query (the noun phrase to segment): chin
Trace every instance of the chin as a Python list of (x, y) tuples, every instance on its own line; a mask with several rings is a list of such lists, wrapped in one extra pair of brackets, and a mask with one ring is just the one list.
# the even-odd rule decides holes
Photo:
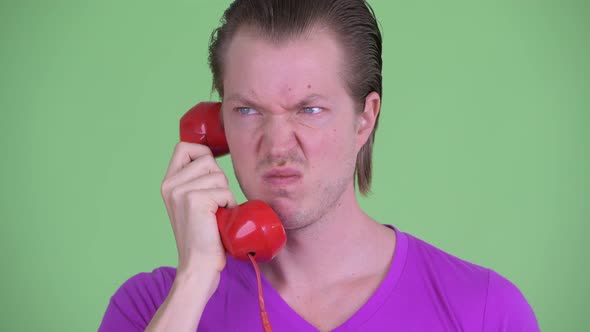
[(308, 218), (308, 215), (302, 207), (298, 206), (292, 201), (284, 199), (278, 198), (280, 199), (272, 199), (268, 202), (278, 216), (280, 220), (286, 230), (292, 230), (301, 228), (307, 226), (310, 222), (310, 218)]

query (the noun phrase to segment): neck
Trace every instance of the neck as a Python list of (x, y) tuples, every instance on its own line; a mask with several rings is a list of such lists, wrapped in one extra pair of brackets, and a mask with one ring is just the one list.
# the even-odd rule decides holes
[(350, 186), (331, 210), (326, 213), (322, 218), (305, 227), (287, 231), (287, 243), (278, 255), (270, 262), (261, 265), (261, 269), (267, 279), (278, 289), (287, 285), (292, 286), (313, 284), (319, 287), (323, 285), (355, 278), (367, 277), (375, 273), (382, 273), (385, 264), (391, 260), (395, 243), (394, 232), (375, 221), (362, 211), (355, 196), (354, 187)]

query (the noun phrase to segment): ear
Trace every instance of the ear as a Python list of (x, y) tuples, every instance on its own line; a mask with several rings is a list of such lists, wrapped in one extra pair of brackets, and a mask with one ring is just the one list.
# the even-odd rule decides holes
[(363, 113), (358, 114), (356, 130), (357, 142), (357, 150), (360, 150), (361, 148), (366, 142), (373, 131), (380, 110), (380, 106), (381, 102), (379, 94), (376, 92), (371, 92), (365, 99), (364, 108)]

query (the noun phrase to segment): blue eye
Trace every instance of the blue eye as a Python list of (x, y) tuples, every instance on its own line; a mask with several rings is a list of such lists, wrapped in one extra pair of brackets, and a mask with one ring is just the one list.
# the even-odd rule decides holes
[(322, 110), (322, 108), (320, 107), (306, 107), (304, 108), (303, 109), (303, 113), (308, 114), (317, 114), (321, 112)]
[(242, 115), (251, 115), (259, 113), (254, 109), (249, 107), (239, 107), (235, 109), (238, 112)]

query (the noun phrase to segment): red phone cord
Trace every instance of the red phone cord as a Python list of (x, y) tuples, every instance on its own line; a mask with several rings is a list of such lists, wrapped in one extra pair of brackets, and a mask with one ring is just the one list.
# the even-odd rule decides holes
[(253, 265), (256, 273), (258, 288), (258, 296), (260, 308), (260, 314), (264, 332), (272, 332), (272, 328), (269, 320), (268, 315), (265, 309), (264, 300), (262, 290), (261, 280), (260, 273), (258, 266), (253, 256), (254, 255), (249, 254), (248, 256)]

